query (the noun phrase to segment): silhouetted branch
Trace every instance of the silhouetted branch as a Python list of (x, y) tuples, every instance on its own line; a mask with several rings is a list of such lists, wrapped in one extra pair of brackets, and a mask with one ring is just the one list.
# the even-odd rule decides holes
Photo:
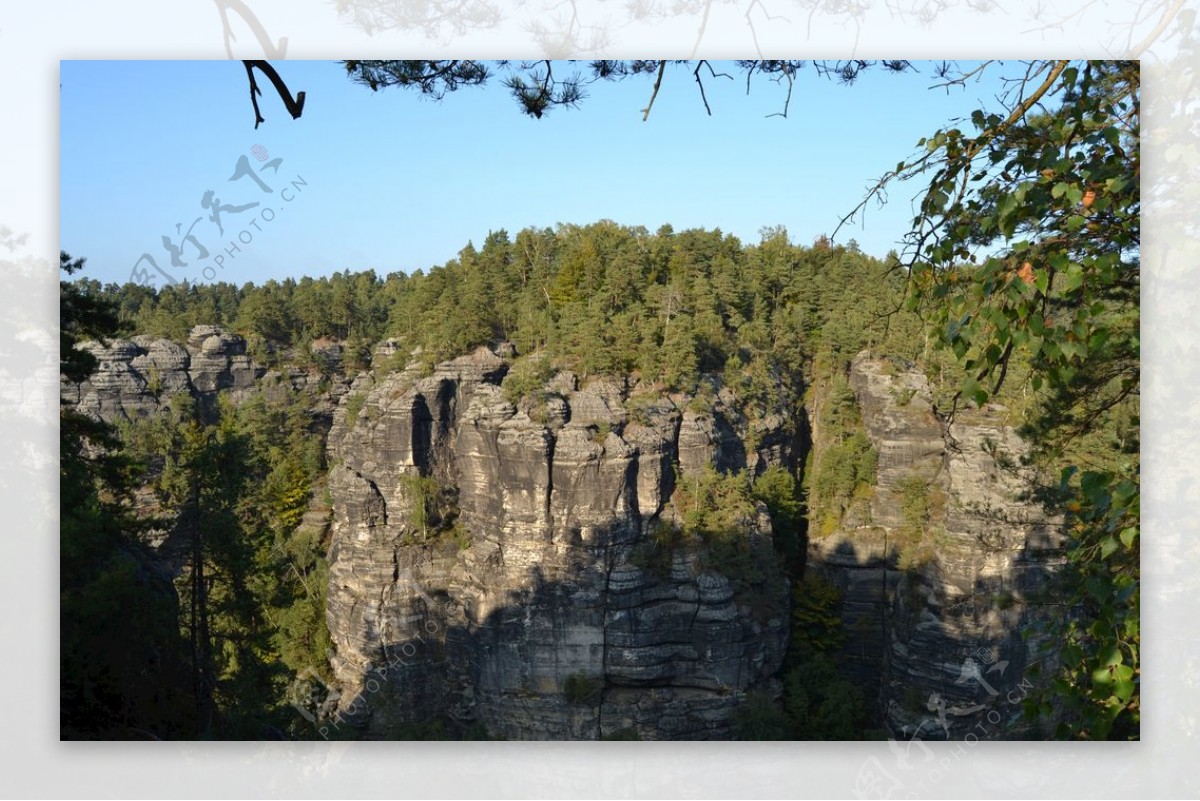
[(649, 102), (647, 106), (643, 111), (643, 123), (647, 120), (660, 88), (667, 61), (663, 60), (659, 62), (657, 76)]
[(300, 91), (294, 98), (285, 83), (270, 63), (264, 60), (243, 60), (246, 69), (250, 85), (250, 94), (256, 118), (255, 128), (265, 121), (260, 112), (257, 97), (261, 92), (257, 84), (254, 74), (254, 69), (259, 69), (270, 80), (293, 119), (297, 119), (301, 116), (305, 100), (305, 91)]

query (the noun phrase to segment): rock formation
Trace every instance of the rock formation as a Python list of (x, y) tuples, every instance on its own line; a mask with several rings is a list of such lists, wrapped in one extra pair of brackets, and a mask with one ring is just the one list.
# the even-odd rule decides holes
[[(343, 688), (338, 720), (354, 720), (371, 736), (386, 736), (398, 726), (439, 713), (482, 723), (491, 734), (515, 739), (588, 738), (634, 733), (645, 739), (729, 738), (735, 710), (750, 689), (769, 688), (787, 647), (786, 579), (759, 588), (762, 604), (755, 609), (719, 570), (706, 566), (701, 548), (678, 547), (658, 572), (635, 556), (658, 520), (668, 517), (676, 464), (685, 475), (706, 465), (746, 467), (746, 448), (720, 409), (707, 415), (682, 411), (665, 395), (641, 406), (633, 422), (624, 407), (629, 388), (611, 378), (584, 383), (565, 373), (550, 381), (538, 399), (510, 403), (499, 386), (508, 365), (484, 347), (421, 378), (416, 369), (358, 381), (337, 412), (330, 440), (335, 512), (327, 620), (337, 653), (333, 666)], [(433, 478), (457, 535), (432, 540), (413, 515), (418, 477)], [(768, 544), (759, 558), (774, 560), (766, 512), (747, 523), (745, 535)]]
[[(177, 394), (188, 394), (211, 413), (221, 392), (235, 400), (310, 387), (316, 431), (328, 435), (328, 489), (333, 508), (327, 612), (336, 685), (326, 722), (366, 737), (392, 738), (412, 723), (443, 716), (512, 740), (636, 736), (646, 739), (729, 738), (738, 707), (753, 690), (776, 695), (788, 634), (788, 587), (771, 544), (771, 520), (762, 506), (738, 525), (754, 556), (757, 580), (738, 579), (713, 560), (702, 541), (668, 536), (680, 522), (675, 486), (714, 469), (726, 472), (803, 464), (809, 448), (807, 418), (799, 403), (747, 417), (735, 394), (710, 378), (701, 397), (665, 393), (629, 378), (590, 378), (559, 371), (536, 392), (510, 399), (501, 385), (512, 360), (511, 348), (483, 349), (428, 369), (416, 364), (392, 371), (401, 355), (391, 340), (376, 346), (372, 371), (331, 381), (292, 365), (268, 371), (247, 357), (245, 341), (214, 326), (196, 326), (184, 345), (143, 336), (81, 345), (97, 357), (100, 369), (81, 385), (63, 384), (63, 400), (110, 423), (156, 414)], [(878, 460), (874, 487), (848, 509), (837, 532), (809, 541), (808, 565), (840, 587), (847, 638), (841, 660), (895, 737), (959, 738), (983, 724), (990, 738), (1035, 736), (1019, 718), (1038, 644), (1020, 636), (1038, 614), (1033, 595), (1056, 565), (1053, 529), (1022, 496), (1031, 479), (1019, 463), (1025, 447), (996, 408), (960, 411), (950, 426), (935, 415), (922, 373), (860, 355), (850, 366), (849, 381)], [(326, 367), (342, 368), (336, 342), (318, 347)], [(924, 498), (924, 519), (914, 528), (910, 507), (915, 492)], [(305, 525), (324, 527), (327, 511), (305, 517)], [(178, 569), (185, 547), (162, 556)]]
[[(849, 635), (844, 654), (866, 686), (877, 687), (885, 724), (897, 738), (960, 739), (973, 730), (977, 736), (1001, 740), (1031, 736), (1022, 717), (1021, 702), (1031, 686), (1028, 670), (1039, 644), (1021, 638), (1039, 612), (1033, 597), (1057, 562), (1054, 529), (1027, 497), (1035, 478), (1020, 464), (1027, 447), (1004, 420), (1002, 407), (960, 410), (948, 426), (933, 413), (928, 385), (922, 373), (860, 354), (851, 365), (849, 376), (867, 434), (878, 454), (877, 478), (866, 507), (848, 515), (841, 530), (809, 543), (809, 566), (831, 578), (844, 592), (842, 614)], [(913, 504), (925, 512), (919, 528), (912, 519)]]
[(226, 392), (236, 400), (252, 389), (265, 372), (246, 355), (246, 342), (241, 336), (227, 333), (218, 326), (200, 325), (192, 329), (185, 347), (169, 340), (140, 335), (127, 339), (115, 339), (102, 343), (94, 341), (83, 342), (78, 346), (98, 359), (98, 370), (80, 385), (63, 383), (63, 398), (76, 405), (80, 411), (111, 423), (156, 414), (176, 394), (190, 394), (206, 408), (213, 408), (218, 392)]

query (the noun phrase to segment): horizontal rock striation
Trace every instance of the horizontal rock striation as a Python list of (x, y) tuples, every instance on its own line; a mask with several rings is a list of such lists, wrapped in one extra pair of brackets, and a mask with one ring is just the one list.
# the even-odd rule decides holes
[[(438, 716), (484, 725), (492, 735), (515, 739), (590, 739), (631, 733), (645, 739), (702, 739), (731, 737), (734, 713), (750, 689), (769, 686), (781, 663), (787, 640), (786, 581), (780, 578), (755, 589), (758, 603), (739, 595), (728, 578), (706, 564), (702, 545), (687, 542), (653, 559), (641, 558), (662, 521), (670, 519), (674, 474), (721, 463), (728, 469), (747, 467), (746, 447), (719, 406), (706, 416), (682, 410), (670, 397), (641, 395), (635, 414), (626, 410), (632, 387), (613, 378), (584, 382), (562, 372), (535, 394), (512, 402), (500, 387), (508, 363), (482, 347), (423, 376), (419, 368), (359, 378), (339, 407), (329, 439), (334, 516), (327, 620), (336, 651), (333, 664), (342, 691), (337, 720), (353, 722), (369, 737), (390, 737), (415, 722)], [(748, 523), (745, 535), (762, 544), (757, 558), (774, 560), (766, 514)], [(764, 437), (775, 450), (761, 461), (796, 458), (782, 436)]]
[(167, 406), (173, 396), (184, 394), (194, 397), (206, 408), (214, 409), (219, 392), (228, 393), (235, 402), (252, 390), (265, 371), (246, 354), (246, 342), (241, 336), (226, 332), (218, 326), (202, 325), (193, 327), (185, 346), (166, 339), (140, 335), (127, 339), (113, 339), (106, 342), (86, 341), (76, 346), (97, 358), (97, 370), (81, 384), (64, 382), (61, 389), (63, 398), (84, 413), (111, 423), (131, 420), (156, 414)]

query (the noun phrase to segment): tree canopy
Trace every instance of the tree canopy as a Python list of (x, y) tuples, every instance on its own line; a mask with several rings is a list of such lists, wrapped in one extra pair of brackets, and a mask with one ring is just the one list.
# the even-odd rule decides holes
[[(1052, 639), (1066, 644), (1051, 661), (1055, 692), (1067, 701), (1067, 715), (1059, 734), (1080, 737), (1137, 736), (1139, 713), (1139, 475), (1138, 448), (1140, 237), (1140, 75), (1137, 61), (1058, 61), (1029, 61), (1005, 76), (1006, 89), (993, 105), (972, 112), (969, 125), (942, 126), (916, 144), (920, 150), (883, 175), (848, 221), (897, 181), (921, 181), (917, 214), (893, 271), (903, 279), (906, 304), (959, 363), (961, 379), (940, 405), (939, 413), (949, 421), (964, 402), (983, 405), (1015, 376), (1035, 398), (1025, 428), (1043, 465), (1061, 468), (1062, 484), (1042, 497), (1052, 510), (1068, 515), (1068, 566), (1061, 577), (1070, 614), (1060, 618)], [(655, 77), (643, 118), (648, 117), (668, 67), (690, 66), (705, 106), (703, 72), (708, 62), (595, 61), (565, 79), (555, 76), (551, 61), (496, 65), (523, 112), (539, 118), (550, 109), (578, 105), (586, 84), (638, 75)], [(351, 62), (345, 64), (351, 77), (375, 90), (388, 86), (414, 88), (436, 97), (488, 80), (489, 68), (476, 62)], [(781, 114), (786, 115), (800, 61), (739, 61), (748, 86), (755, 75), (768, 75), (788, 86)], [(814, 69), (850, 84), (861, 71), (877, 65), (899, 73), (911, 68), (907, 62), (817, 62)], [(947, 63), (936, 71), (941, 86), (965, 85), (986, 71), (1012, 68), (987, 61), (966, 71)], [(695, 334), (678, 325), (663, 349)], [(1167, 11), (1157, 29), (1167, 26), (1175, 12)]]

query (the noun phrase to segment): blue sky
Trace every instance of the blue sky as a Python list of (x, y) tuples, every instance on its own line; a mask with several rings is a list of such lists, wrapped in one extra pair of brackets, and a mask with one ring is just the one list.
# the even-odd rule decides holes
[[(747, 96), (745, 80), (705, 79), (712, 116), (707, 116), (690, 70), (669, 68), (648, 122), (641, 119), (652, 85), (645, 77), (594, 84), (579, 109), (557, 109), (538, 120), (524, 116), (498, 81), (458, 91), (438, 103), (397, 88), (376, 93), (350, 82), (336, 62), (279, 61), (276, 66), (292, 90), (307, 92), (303, 116), (293, 121), (262, 75), (264, 124), (255, 131), (244, 68), (236, 61), (64, 61), (61, 65), (61, 247), (89, 261), (84, 275), (103, 281), (126, 282), (144, 252), (178, 280), (223, 280), (235, 283), (372, 268), (381, 274), (427, 268), (452, 258), (470, 240), (479, 246), (489, 231), (610, 219), (629, 225), (719, 228), (755, 243), (763, 226), (783, 225), (800, 244), (831, 231), (876, 178), (912, 152), (917, 139), (993, 98), (997, 83), (974, 84), (963, 90), (933, 89), (932, 64), (917, 62), (918, 74), (865, 73), (853, 87), (840, 86), (807, 69), (797, 78), (788, 119), (766, 116), (782, 109), (784, 89), (759, 75)], [(890, 202), (838, 236), (879, 257), (894, 247), (912, 218), (913, 183), (891, 191)], [(222, 234), (201, 203), (208, 190), (226, 207), (259, 206), (221, 213)], [(187, 266), (173, 267), (162, 236), (169, 235)], [(241, 157), (270, 194), (247, 174), (230, 181)]]

